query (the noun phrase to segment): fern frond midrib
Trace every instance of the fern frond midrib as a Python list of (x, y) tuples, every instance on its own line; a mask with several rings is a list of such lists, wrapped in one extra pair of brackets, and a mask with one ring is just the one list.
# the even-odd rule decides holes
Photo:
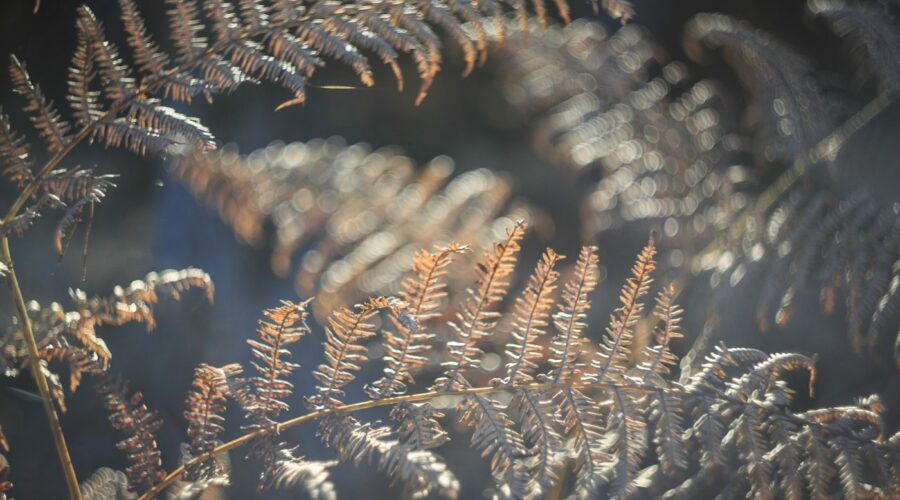
[(532, 341), (531, 337), (534, 330), (534, 322), (536, 313), (540, 309), (543, 296), (547, 291), (548, 284), (553, 283), (553, 267), (561, 256), (555, 255), (548, 267), (547, 272), (541, 276), (540, 286), (534, 292), (534, 300), (530, 307), (525, 329), (521, 334), (522, 339), (518, 346), (519, 350), (519, 354), (514, 365), (509, 369), (507, 379), (513, 383), (526, 358), (526, 354), (528, 347)]
[(569, 351), (572, 347), (573, 333), (577, 321), (578, 313), (578, 305), (586, 294), (585, 290), (588, 277), (592, 272), (591, 266), (588, 259), (579, 277), (577, 292), (572, 301), (573, 306), (568, 323), (564, 332), (561, 332), (565, 339), (564, 349), (560, 357), (561, 363), (552, 379), (553, 383), (560, 383), (562, 378), (568, 369)]

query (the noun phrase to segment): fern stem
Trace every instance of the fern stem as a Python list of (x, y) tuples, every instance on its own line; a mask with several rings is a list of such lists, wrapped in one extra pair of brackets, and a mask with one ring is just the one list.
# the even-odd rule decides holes
[(73, 500), (81, 500), (80, 488), (68, 450), (64, 434), (50, 394), (48, 383), (41, 370), (41, 362), (30, 319), (27, 313), (25, 301), (18, 282), (9, 245), (8, 235), (4, 235), (0, 244), (0, 250), (4, 262), (8, 268), (6, 279), (15, 303), (22, 325), (22, 329), (27, 347), (30, 367), (41, 397), (45, 412), (48, 417), (50, 428), (69, 492), (69, 498)]
[(409, 395), (404, 395), (374, 400), (370, 400), (317, 410), (246, 434), (219, 446), (207, 453), (195, 457), (174, 469), (164, 479), (142, 495), (138, 500), (150, 500), (183, 475), (187, 469), (196, 464), (213, 459), (217, 455), (245, 445), (254, 440), (269, 435), (276, 435), (289, 428), (331, 415), (347, 414), (379, 407), (408, 403), (428, 401), (442, 396), (457, 396), (480, 395), (524, 389), (531, 390), (542, 390), (565, 387), (576, 388), (592, 388), (615, 387), (621, 389), (638, 390), (650, 392), (656, 390), (653, 386), (640, 384), (612, 383), (595, 383), (574, 384), (536, 383), (519, 386), (492, 386), (469, 388), (458, 390), (435, 390)]

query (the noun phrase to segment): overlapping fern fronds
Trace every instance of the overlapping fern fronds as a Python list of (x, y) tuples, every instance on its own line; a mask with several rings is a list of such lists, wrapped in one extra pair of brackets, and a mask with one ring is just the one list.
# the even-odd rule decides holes
[[(271, 263), (274, 271), (281, 276), (291, 272), (293, 255), (301, 251), (303, 255), (296, 272), (295, 285), (301, 295), (317, 294), (313, 305), (317, 318), (323, 321), (334, 308), (356, 303), (371, 295), (406, 296), (399, 286), (408, 262), (421, 246), (471, 240), (474, 250), (459, 257), (471, 263), (480, 250), (489, 246), (499, 224), (508, 220), (536, 220), (535, 209), (521, 201), (509, 201), (511, 186), (508, 179), (483, 168), (452, 177), (453, 161), (441, 156), (420, 168), (394, 148), (383, 148), (373, 152), (365, 143), (346, 146), (340, 138), (291, 143), (276, 143), (242, 157), (231, 146), (214, 153), (187, 155), (174, 162), (173, 174), (187, 184), (195, 196), (212, 205), (240, 239), (254, 245), (263, 245), (268, 221), (274, 226)], [(451, 290), (462, 288), (468, 275), (450, 277)]]
[[(39, 151), (13, 129), (9, 116), (0, 111), (0, 158), (4, 173), (22, 192), (0, 225), (0, 235), (19, 234), (46, 208), (66, 208), (57, 230), (56, 247), (61, 254), (66, 233), (113, 187), (106, 175), (94, 174), (92, 169), (56, 169), (75, 147), (86, 140), (110, 147), (123, 147), (142, 155), (167, 152), (178, 143), (203, 151), (216, 148), (215, 137), (199, 120), (163, 103), (163, 99), (188, 103), (200, 95), (210, 101), (214, 95), (230, 92), (245, 83), (271, 82), (285, 88), (290, 95), (280, 108), (305, 102), (307, 81), (330, 59), (350, 66), (366, 87), (375, 84), (369, 56), (374, 55), (391, 68), (402, 91), (404, 83), (400, 60), (408, 53), (422, 82), (416, 101), (422, 101), (442, 64), (442, 33), (458, 45), (465, 57), (467, 73), (486, 59), (489, 46), (488, 27), (496, 25), (502, 42), (507, 8), (515, 11), (521, 27), (526, 27), (531, 16), (525, 1), (484, 2), (425, 0), (414, 2), (377, 1), (373, 2), (295, 1), (168, 0), (169, 42), (175, 53), (165, 52), (152, 34), (134, 0), (119, 0), (120, 18), (131, 57), (123, 57), (118, 46), (109, 40), (101, 22), (87, 5), (78, 9), (76, 46), (68, 76), (68, 96), (72, 120), (66, 117), (30, 76), (24, 62), (11, 55), (10, 78), (15, 92), (23, 96), (25, 112), (45, 144), (46, 162), (35, 171)], [(632, 15), (628, 2), (603, 2), (609, 13), (624, 19)], [(548, 13), (543, 1), (533, 2), (534, 16), (546, 25)], [(570, 11), (565, 0), (554, 1), (560, 15), (568, 21)]]
[[(561, 30), (558, 42), (538, 42), (511, 50), (506, 69), (506, 95), (520, 111), (536, 118), (535, 146), (550, 158), (577, 171), (596, 167), (603, 176), (584, 198), (586, 239), (640, 221), (649, 222), (675, 250), (667, 257), (670, 263), (684, 268), (682, 287), (690, 276), (706, 273), (710, 284), (736, 286), (750, 272), (767, 276), (758, 295), (758, 317), (762, 329), (789, 321), (795, 296), (807, 287), (818, 291), (828, 314), (846, 301), (850, 338), (856, 352), (884, 360), (894, 319), (896, 251), (895, 196), (879, 194), (859, 176), (847, 174), (864, 167), (840, 152), (843, 144), (892, 101), (893, 75), (900, 62), (894, 55), (900, 43), (891, 15), (875, 16), (876, 9), (862, 4), (812, 1), (808, 5), (857, 55), (847, 67), (845, 79), (865, 78), (874, 85), (846, 85), (852, 92), (837, 99), (824, 91), (817, 66), (799, 51), (740, 20), (718, 14), (698, 14), (686, 28), (686, 52), (698, 62), (709, 62), (721, 54), (745, 91), (747, 103), (742, 123), (727, 122), (727, 85), (711, 80), (693, 82), (683, 62), (668, 62), (647, 34), (636, 28), (622, 29), (609, 37), (598, 25), (578, 22)], [(745, 167), (752, 152), (758, 168)], [(777, 179), (768, 185), (758, 180)]]
[[(199, 269), (189, 268), (183, 270), (168, 270), (148, 274), (143, 280), (134, 280), (127, 288), (116, 287), (110, 296), (89, 296), (82, 290), (70, 290), (71, 307), (69, 311), (56, 302), (43, 306), (34, 301), (27, 305), (42, 365), (52, 381), (53, 394), (61, 408), (65, 409), (64, 391), (57, 374), (49, 366), (58, 364), (66, 367), (69, 375), (69, 392), (75, 392), (85, 374), (98, 374), (106, 371), (113, 356), (97, 329), (103, 326), (120, 326), (131, 322), (144, 323), (149, 331), (155, 328), (154, 308), (161, 299), (179, 300), (184, 293), (192, 289), (202, 290), (211, 303), (215, 288), (208, 274)], [(14, 376), (29, 363), (21, 323), (17, 317), (13, 317), (0, 343), (0, 359), (5, 376)]]
[[(509, 319), (501, 323), (512, 328), (504, 372), (491, 385), (475, 386), (468, 382), (479, 361), (478, 340), (495, 335), (498, 323), (497, 307), (507, 291), (525, 226), (519, 223), (477, 263), (477, 280), (463, 297), (442, 374), (427, 392), (415, 393), (405, 384), (358, 381), (381, 315), (394, 319), (381, 326), (398, 330), (383, 339), (386, 348), (415, 353), (431, 348), (432, 337), (404, 335), (432, 324), (445, 307), (438, 291), (444, 275), (429, 281), (428, 276), (445, 269), (456, 245), (418, 254), (408, 276), (405, 297), (376, 297), (353, 308), (335, 310), (326, 330), (323, 363), (313, 371), (318, 388), (307, 400), (308, 413), (284, 420), (298, 368), (287, 360), (293, 345), (307, 337), (306, 303), (287, 302), (265, 313), (258, 340), (251, 341), (256, 375), (247, 385), (238, 366), (198, 368), (187, 411), (190, 445), (182, 466), (163, 477), (155, 468), (140, 467), (141, 475), (130, 474), (130, 488), (144, 490), (142, 498), (151, 498), (176, 483), (179, 491), (202, 492), (205, 487), (226, 485), (231, 471), (216, 464), (229, 451), (247, 443), (264, 465), (261, 488), (292, 488), (318, 499), (336, 496), (327, 470), (333, 463), (302, 458), (303, 443), (281, 442), (284, 429), (317, 420), (321, 439), (335, 450), (337, 461), (359, 465), (369, 461), (394, 482), (400, 482), (410, 496), (457, 496), (461, 484), (434, 447), (451, 438), (440, 423), (451, 416), (474, 429), (471, 445), (488, 459), (496, 496), (533, 499), (554, 489), (582, 496), (644, 497), (648, 496), (691, 497), (714, 495), (801, 498), (807, 495), (892, 496), (900, 492), (896, 467), (900, 453), (898, 436), (887, 438), (882, 419), (884, 406), (877, 397), (861, 399), (856, 405), (798, 412), (789, 410), (793, 395), (784, 378), (789, 371), (807, 373), (811, 392), (817, 374), (812, 360), (804, 355), (718, 347), (698, 371), (680, 373), (680, 383), (669, 374), (678, 360), (670, 345), (681, 337), (679, 310), (671, 286), (660, 289), (653, 316), (657, 325), (652, 344), (628, 356), (629, 342), (651, 287), (655, 249), (653, 241), (641, 252), (600, 345), (589, 350), (585, 320), (598, 275), (597, 249), (585, 246), (557, 303), (555, 266), (563, 258), (550, 249), (544, 253)], [(243, 436), (225, 443), (216, 441), (223, 427), (226, 399), (245, 408), (248, 425)], [(386, 406), (400, 425), (364, 421), (354, 412)], [(399, 368), (404, 381), (420, 373), (421, 364), (394, 361), (384, 371), (388, 381)], [(345, 402), (347, 388), (368, 385), (371, 397), (355, 403)], [(438, 397), (456, 403), (440, 413), (427, 403)], [(552, 333), (549, 353), (538, 338)], [(413, 313), (419, 303), (431, 303), (422, 310), (421, 322)]]

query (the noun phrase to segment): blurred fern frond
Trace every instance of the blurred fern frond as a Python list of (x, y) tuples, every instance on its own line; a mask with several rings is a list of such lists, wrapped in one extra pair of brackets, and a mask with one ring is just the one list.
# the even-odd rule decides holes
[[(849, 85), (837, 96), (809, 57), (742, 21), (720, 14), (699, 14), (686, 26), (686, 53), (698, 62), (710, 63), (719, 52), (734, 73), (747, 102), (741, 123), (727, 120), (738, 99), (725, 81), (692, 79), (685, 63), (670, 61), (647, 33), (632, 25), (610, 36), (596, 23), (575, 23), (534, 44), (508, 45), (503, 90), (518, 114), (533, 118), (535, 147), (554, 161), (577, 172), (599, 173), (601, 179), (583, 196), (584, 236), (589, 242), (607, 232), (643, 222), (658, 230), (672, 250), (665, 258), (673, 267), (683, 269), (679, 290), (693, 277), (705, 273), (711, 286), (738, 286), (746, 275), (764, 274), (764, 283), (758, 293), (758, 318), (762, 329), (788, 323), (796, 295), (808, 287), (818, 291), (827, 314), (846, 301), (851, 344), (857, 353), (883, 359), (895, 319), (894, 264), (897, 260), (894, 195), (862, 176), (849, 174), (863, 168), (852, 155), (842, 153), (842, 146), (893, 102), (892, 73), (900, 64), (896, 23), (887, 15), (875, 18), (873, 6), (810, 1), (809, 12), (824, 18), (842, 43), (853, 45), (856, 56), (841, 68), (846, 81), (863, 76), (875, 82), (875, 86)], [(869, 34), (885, 32), (876, 42)], [(900, 360), (900, 342), (893, 360)], [(878, 70), (869, 67), (878, 59)]]
[[(510, 198), (511, 185), (505, 177), (482, 168), (451, 177), (454, 161), (442, 155), (419, 169), (395, 148), (384, 148), (373, 152), (365, 143), (347, 146), (338, 138), (286, 144), (276, 143), (243, 157), (231, 146), (214, 153), (183, 156), (173, 163), (172, 173), (186, 184), (196, 197), (213, 206), (240, 239), (256, 246), (265, 245), (267, 223), (274, 225), (271, 264), (276, 274), (285, 275), (291, 271), (293, 254), (303, 253), (294, 280), (300, 295), (317, 294), (313, 305), (318, 319), (323, 320), (333, 308), (355, 304), (369, 295), (404, 296), (399, 286), (407, 264), (421, 247), (430, 244), (446, 245), (453, 241), (472, 241), (472, 251), (457, 256), (468, 263), (480, 250), (487, 247), (505, 222), (521, 219), (532, 221), (541, 217), (531, 206)], [(449, 290), (460, 289), (467, 275), (449, 278)]]

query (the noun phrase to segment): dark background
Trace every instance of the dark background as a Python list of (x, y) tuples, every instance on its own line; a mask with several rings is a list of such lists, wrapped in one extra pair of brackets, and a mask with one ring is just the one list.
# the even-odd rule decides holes
[[(104, 171), (120, 174), (118, 186), (96, 212), (87, 260), (87, 279), (81, 282), (81, 236), (77, 237), (64, 261), (58, 263), (50, 243), (53, 220), (40, 221), (23, 240), (12, 241), (25, 297), (45, 303), (55, 300), (65, 305), (69, 286), (101, 295), (155, 270), (196, 266), (209, 272), (217, 285), (216, 303), (210, 307), (195, 293), (178, 303), (164, 302), (157, 310), (158, 328), (148, 336), (141, 325), (103, 330), (114, 356), (111, 370), (132, 381), (166, 422), (158, 438), (167, 470), (178, 464), (178, 444), (185, 439), (182, 405), (196, 363), (224, 364), (248, 359), (244, 339), (253, 334), (260, 309), (295, 296), (289, 279), (277, 280), (268, 268), (268, 253), (239, 244), (225, 225), (167, 174), (164, 161), (140, 159), (126, 152), (96, 148), (80, 150), (63, 166), (97, 165)], [(578, 228), (578, 196), (585, 185), (569, 173), (552, 167), (530, 150), (528, 124), (512, 120), (495, 83), (494, 59), (467, 78), (461, 78), (462, 62), (449, 43), (443, 70), (423, 105), (414, 107), (413, 69), (407, 67), (407, 92), (398, 95), (390, 74), (378, 67), (376, 87), (349, 90), (309, 89), (306, 105), (272, 113), (287, 96), (280, 90), (247, 86), (209, 106), (199, 102), (190, 112), (201, 117), (221, 142), (236, 142), (245, 154), (274, 140), (292, 141), (340, 135), (350, 143), (365, 141), (375, 147), (397, 144), (420, 164), (442, 153), (455, 158), (458, 172), (483, 167), (511, 172), (517, 194), (548, 210), (557, 224), (552, 246), (573, 259), (582, 240)], [(848, 353), (841, 316), (826, 318), (818, 314), (815, 293), (807, 294), (789, 328), (760, 336), (741, 290), (716, 298), (723, 320), (718, 334), (732, 345), (761, 346), (771, 352), (787, 350), (819, 354), (821, 374), (815, 406), (850, 404), (853, 397), (880, 391), (888, 397), (893, 431), (897, 429), (897, 372), (887, 375)], [(825, 71), (845, 79), (835, 48), (810, 34), (801, 1), (708, 1), (636, 0), (637, 18), (673, 57), (681, 60), (681, 27), (695, 12), (718, 11), (742, 17), (800, 49)], [(0, 54), (16, 53), (49, 96), (65, 111), (65, 76), (74, 43), (75, 0), (46, 0), (35, 16), (31, 0), (0, 1)], [(0, 422), (12, 445), (13, 493), (17, 498), (60, 498), (65, 492), (40, 403), (10, 389), (34, 390), (27, 376), (0, 381)], [(124, 456), (114, 448), (119, 437), (111, 428), (89, 380), (70, 401), (63, 423), (79, 479), (104, 465), (124, 470)], [(601, 258), (609, 273), (594, 302), (594, 325), (602, 325), (632, 259), (648, 234), (636, 227), (600, 240)], [(462, 498), (479, 497), (485, 468), (461, 435), (442, 452), (464, 485)], [(372, 468), (339, 466), (333, 473), (341, 497), (397, 495)], [(318, 339), (306, 339), (296, 355), (303, 367), (294, 379), (298, 394), (311, 394), (313, 383), (308, 370), (319, 361)], [(116, 0), (86, 1), (105, 24), (109, 39), (124, 46)], [(256, 466), (240, 463), (241, 451), (231, 454), (236, 466), (234, 498), (245, 498), (254, 491)], [(0, 105), (25, 132), (19, 99), (11, 93), (7, 75), (0, 75)], [(164, 1), (139, 2), (157, 39), (167, 31)], [(689, 316), (687, 346), (702, 324), (709, 296), (687, 296)], [(328, 458), (309, 426), (289, 434), (301, 441), (302, 453), (315, 458)], [(332, 65), (315, 75), (314, 84), (356, 85), (350, 73)], [(691, 68), (697, 74), (718, 76), (733, 86), (733, 107), (740, 108), (743, 96), (724, 65)], [(866, 163), (868, 151), (888, 146), (862, 143), (848, 147), (861, 152), (860, 164)], [(888, 118), (871, 126), (897, 136), (897, 120)], [(14, 312), (5, 288), (0, 295), (0, 313), (9, 318)], [(531, 267), (542, 242), (534, 242), (527, 250), (522, 267)], [(226, 439), (238, 434), (239, 415), (231, 413)], [(7, 206), (14, 194), (6, 185), (0, 191), (1, 206)], [(595, 17), (590, 8), (574, 0), (576, 14)], [(616, 24), (601, 16), (597, 18), (613, 30)], [(302, 406), (298, 398), (292, 404), (298, 412)], [(364, 418), (384, 418), (378, 411)], [(351, 392), (348, 401), (362, 396)]]

